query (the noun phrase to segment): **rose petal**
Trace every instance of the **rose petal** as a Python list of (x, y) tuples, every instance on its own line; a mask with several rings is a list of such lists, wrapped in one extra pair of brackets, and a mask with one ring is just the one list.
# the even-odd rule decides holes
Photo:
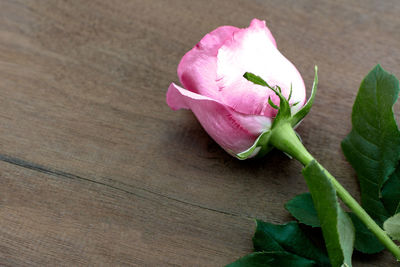
[(188, 52), (185, 55), (182, 59), (178, 67), (178, 76), (183, 86), (189, 90), (196, 93), (214, 98), (215, 99), (219, 99), (218, 94), (219, 96), (218, 88), (216, 82), (216, 66), (218, 50), (227, 39), (231, 38), (234, 32), (240, 29), (232, 26), (223, 26), (216, 29), (205, 36), (202, 39), (199, 43)]
[(272, 34), (268, 27), (266, 27), (266, 22), (255, 18), (251, 21), (250, 25), (250, 29), (251, 28), (255, 29), (258, 28), (264, 31), (269, 39), (273, 44), (276, 48), (277, 47), (275, 39)]
[(167, 103), (173, 110), (182, 109), (191, 109), (203, 127), (212, 138), (223, 148), (228, 152), (232, 154), (236, 154), (246, 150), (250, 147), (261, 133), (269, 128), (271, 124), (271, 120), (263, 116), (259, 116), (240, 114), (217, 100), (191, 92), (172, 83), (169, 87), (167, 94)]
[(217, 80), (221, 95), (220, 98), (222, 102), (230, 106), (237, 111), (242, 113), (263, 115), (269, 117), (274, 117), (277, 111), (268, 104), (268, 99), (270, 96), (275, 104), (279, 104), (279, 100), (273, 91), (265, 87), (253, 84), (242, 77), (245, 72), (251, 72), (261, 77), (272, 86), (277, 85), (281, 87), (283, 95), (288, 97), (292, 83), (293, 91), (290, 103), (301, 102), (292, 109), (293, 113), (297, 112), (302, 106), (305, 100), (305, 88), (304, 83), (299, 73), (292, 63), (285, 58), (279, 51), (271, 39), (271, 34), (264, 22), (253, 20), (249, 28), (236, 31), (231, 39), (227, 40), (218, 52), (217, 69)]

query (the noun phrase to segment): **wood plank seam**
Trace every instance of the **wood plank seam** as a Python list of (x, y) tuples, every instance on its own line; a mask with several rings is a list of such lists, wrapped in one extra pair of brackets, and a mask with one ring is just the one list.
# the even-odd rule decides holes
[[(24, 168), (43, 173), (47, 174), (54, 177), (55, 176), (76, 180), (76, 179), (85, 181), (90, 183), (94, 183), (98, 185), (103, 186), (125, 193), (134, 195), (134, 196), (146, 199), (151, 200), (151, 199), (144, 196), (122, 188), (98, 181), (87, 178), (77, 175), (58, 170), (53, 169), (31, 162), (26, 161), (15, 157), (7, 156), (9, 155), (0, 154), (0, 161), (1, 161)], [(165, 195), (147, 189), (131, 186), (133, 185), (123, 184), (126, 186), (133, 187), (137, 190), (145, 191), (145, 192), (173, 201), (190, 206), (195, 207), (214, 212), (230, 216), (243, 218), (252, 220), (255, 218), (248, 216), (230, 212), (216, 209), (208, 207), (194, 203), (189, 202)]]

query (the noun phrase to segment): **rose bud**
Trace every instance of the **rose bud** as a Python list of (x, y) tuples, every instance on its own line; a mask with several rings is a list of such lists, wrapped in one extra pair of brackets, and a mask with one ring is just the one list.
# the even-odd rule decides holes
[[(281, 54), (277, 48), (275, 40), (264, 21), (253, 19), (249, 27), (242, 29), (231, 26), (222, 26), (209, 33), (183, 57), (178, 66), (178, 76), (183, 88), (173, 83), (169, 86), (167, 94), (167, 103), (173, 110), (184, 109), (190, 109), (210, 136), (224, 149), (229, 153), (242, 159), (254, 156), (258, 153), (263, 154), (269, 151), (268, 138), (265, 134), (270, 132), (282, 101), (288, 101), (290, 118), (293, 113), (293, 126), (298, 123), (309, 109), (303, 112), (301, 116), (295, 116), (304, 106), (306, 98), (305, 86), (301, 76), (293, 64)], [(243, 77), (246, 72), (255, 73), (261, 77), (252, 75), (263, 82), (252, 81), (250, 76)]]

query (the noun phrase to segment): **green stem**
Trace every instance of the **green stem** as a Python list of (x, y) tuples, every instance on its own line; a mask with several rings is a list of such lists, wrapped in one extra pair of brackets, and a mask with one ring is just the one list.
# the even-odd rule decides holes
[[(374, 220), (370, 216), (349, 193), (327, 170), (326, 172), (327, 176), (336, 190), (338, 195), (342, 200), (353, 212), (367, 227), (380, 241), (396, 258), (400, 262), (400, 249), (392, 240), (382, 228), (378, 226)], [(322, 169), (326, 170), (325, 168)]]
[[(393, 255), (400, 261), (400, 249), (391, 239), (382, 228), (378, 226), (375, 222), (353, 197), (348, 192), (328, 171), (319, 164), (326, 172), (327, 176), (336, 190), (338, 195), (342, 200), (353, 212), (368, 228)], [(274, 129), (270, 138), (270, 144), (282, 151), (290, 155), (299, 161), (305, 166), (309, 164), (314, 159), (310, 153), (306, 149), (296, 135), (290, 124), (285, 123)]]

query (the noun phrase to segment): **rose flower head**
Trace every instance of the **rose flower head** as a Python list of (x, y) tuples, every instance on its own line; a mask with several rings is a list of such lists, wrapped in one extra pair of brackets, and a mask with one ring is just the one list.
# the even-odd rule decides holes
[(265, 22), (254, 18), (249, 27), (244, 29), (231, 26), (222, 26), (204, 36), (199, 43), (183, 56), (178, 67), (178, 75), (183, 88), (173, 83), (169, 86), (167, 94), (167, 103), (173, 110), (184, 109), (190, 109), (210, 136), (224, 149), (229, 153), (242, 159), (268, 152), (271, 148), (268, 144), (268, 136), (280, 111), (281, 101), (286, 101), (288, 105), (288, 111), (294, 127), (310, 109), (304, 110), (304, 105), (306, 101), (306, 92), (303, 80), (295, 66), (281, 54), (277, 48), (275, 40)]

